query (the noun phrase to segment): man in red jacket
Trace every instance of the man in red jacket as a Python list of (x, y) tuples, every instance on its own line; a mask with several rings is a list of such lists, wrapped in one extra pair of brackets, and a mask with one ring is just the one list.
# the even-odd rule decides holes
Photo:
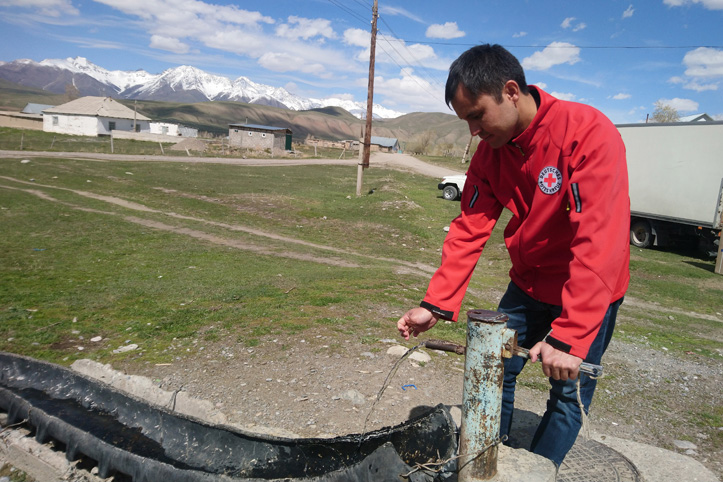
[[(543, 371), (550, 378), (551, 388), (546, 412), (533, 439), (531, 450), (554, 461), (558, 467), (576, 439), (582, 421), (575, 387), (581, 361), (599, 364), (613, 331), (618, 310), (629, 282), (629, 228), (630, 217), (625, 149), (618, 130), (602, 113), (586, 105), (558, 100), (537, 87), (527, 85), (522, 67), (515, 57), (499, 45), (481, 45), (466, 51), (451, 65), (446, 87), (446, 100), (474, 134), (482, 139), (469, 167), (461, 201), (461, 215), (453, 221), (444, 243), (441, 267), (434, 273), (422, 304), (403, 315), (396, 325), (405, 340), (433, 327), (439, 318), (456, 321), (469, 280), (492, 230), (504, 207), (513, 213), (503, 235), (512, 261), (511, 282), (497, 309), (509, 316), (508, 327), (517, 331), (520, 345), (530, 348), (530, 361), (541, 359)], [(501, 426), (501, 436), (510, 433), (516, 379), (526, 361), (517, 356), (505, 360)], [(580, 381), (582, 401), (587, 411), (597, 382), (582, 374)]]

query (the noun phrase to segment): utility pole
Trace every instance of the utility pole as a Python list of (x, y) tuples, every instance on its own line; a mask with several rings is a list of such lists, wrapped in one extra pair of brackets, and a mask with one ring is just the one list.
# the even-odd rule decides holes
[(357, 196), (361, 195), (361, 188), (364, 169), (369, 167), (372, 121), (374, 78), (376, 41), (377, 31), (378, 7), (378, 0), (374, 0), (371, 33), (370, 57), (367, 104), (366, 121), (363, 142), (360, 161), (358, 168), (357, 185)]

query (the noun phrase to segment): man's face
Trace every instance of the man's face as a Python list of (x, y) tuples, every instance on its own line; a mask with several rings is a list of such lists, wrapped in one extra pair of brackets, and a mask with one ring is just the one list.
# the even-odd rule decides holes
[(456, 95), (451, 102), (452, 106), (459, 118), (467, 122), (472, 135), (479, 137), (495, 149), (503, 146), (518, 134), (519, 116), (512, 97), (504, 90), (502, 94), (502, 101), (498, 103), (494, 97), (488, 94), (482, 94), (478, 96), (472, 95), (464, 86), (459, 85)]

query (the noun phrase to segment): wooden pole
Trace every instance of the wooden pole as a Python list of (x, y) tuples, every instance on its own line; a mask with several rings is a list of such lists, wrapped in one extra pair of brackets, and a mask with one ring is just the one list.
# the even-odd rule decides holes
[(371, 131), (372, 131), (374, 75), (375, 69), (375, 57), (377, 30), (378, 8), (378, 0), (374, 0), (372, 25), (371, 30), (371, 36), (370, 57), (369, 70), (368, 89), (366, 119), (366, 126), (364, 138), (362, 164), (363, 168), (369, 168)]
[(461, 161), (463, 164), (467, 162), (466, 160), (467, 156), (469, 153), (472, 141), (474, 137), (475, 136), (471, 136), (469, 141), (466, 147)]

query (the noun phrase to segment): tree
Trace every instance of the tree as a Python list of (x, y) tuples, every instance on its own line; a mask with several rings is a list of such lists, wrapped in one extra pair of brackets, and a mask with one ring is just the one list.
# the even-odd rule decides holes
[(653, 122), (664, 123), (676, 122), (680, 120), (680, 117), (677, 110), (673, 107), (669, 105), (665, 104), (660, 100), (655, 103), (655, 111), (654, 111), (651, 119)]

